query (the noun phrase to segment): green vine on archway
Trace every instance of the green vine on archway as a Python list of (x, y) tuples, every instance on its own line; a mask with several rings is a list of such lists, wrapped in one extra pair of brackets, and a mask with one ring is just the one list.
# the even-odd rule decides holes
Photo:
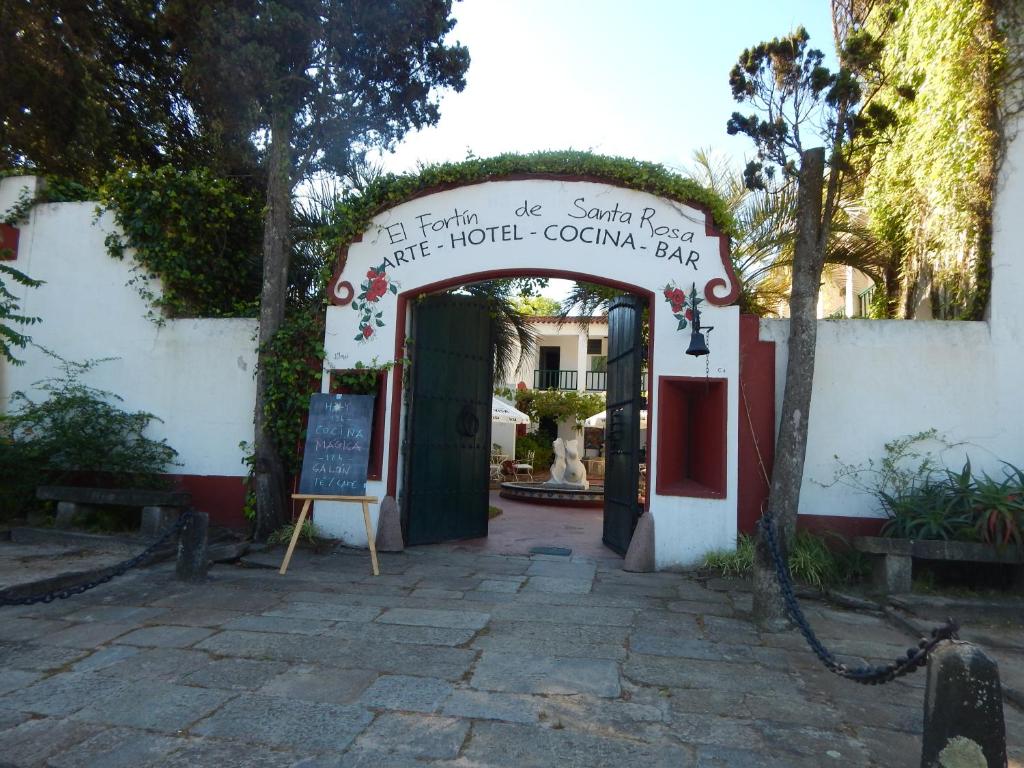
[[(578, 178), (613, 184), (680, 202), (699, 205), (707, 210), (715, 227), (726, 236), (734, 233), (735, 223), (729, 209), (720, 197), (697, 182), (671, 172), (661, 165), (625, 158), (596, 155), (588, 152), (563, 151), (526, 154), (504, 154), (488, 158), (472, 158), (462, 162), (426, 166), (413, 173), (400, 175), (386, 174), (368, 185), (362, 193), (344, 198), (335, 209), (335, 222), (331, 229), (339, 250), (343, 250), (367, 230), (373, 217), (385, 210), (430, 192), (509, 178), (546, 177)], [(333, 263), (326, 266), (325, 282), (334, 268)]]

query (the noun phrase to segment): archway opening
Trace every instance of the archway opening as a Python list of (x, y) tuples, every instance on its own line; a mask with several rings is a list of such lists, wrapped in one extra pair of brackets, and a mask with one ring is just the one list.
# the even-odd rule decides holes
[[(533, 550), (566, 550), (605, 557), (624, 553), (646, 498), (644, 485), (648, 444), (645, 418), (650, 371), (649, 290), (590, 275), (551, 270), (462, 275), (410, 296), (400, 295), (399, 321), (411, 367), (402, 383), (401, 463), (396, 490), (408, 545), (463, 540), (466, 548), (506, 554), (528, 554)], [(515, 325), (504, 314), (516, 311), (507, 300), (517, 281), (548, 277), (569, 278), (593, 287), (595, 298), (588, 316), (518, 316), (532, 337), (507, 339)], [(503, 414), (519, 406), (532, 417), (528, 424), (514, 425), (492, 413), (494, 402)], [(495, 350), (516, 349), (515, 362), (494, 368)], [(486, 508), (502, 511), (489, 521)]]

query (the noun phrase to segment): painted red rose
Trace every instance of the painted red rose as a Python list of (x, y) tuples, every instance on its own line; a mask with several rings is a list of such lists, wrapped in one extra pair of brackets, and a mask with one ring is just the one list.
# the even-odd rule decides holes
[(686, 300), (686, 296), (684, 290), (677, 288), (673, 292), (672, 298), (671, 300), (675, 303), (684, 304)]
[(374, 280), (382, 277), (382, 273), (378, 273), (375, 269), (370, 269), (366, 274), (367, 278)]
[(387, 293), (388, 285), (386, 278), (380, 277), (373, 280), (367, 292), (367, 300), (374, 302), (380, 299), (383, 295)]
[(367, 339), (371, 337), (374, 331), (371, 325), (367, 325), (363, 327), (362, 332), (363, 337)]
[(664, 290), (664, 295), (667, 299), (671, 300), (671, 298), (673, 294), (673, 289), (667, 286)]
[(682, 310), (683, 304), (673, 301), (671, 304), (671, 308), (673, 313), (677, 313)]
[(685, 318), (688, 320), (692, 321), (693, 317), (693, 314), (692, 309), (688, 308), (685, 312)]

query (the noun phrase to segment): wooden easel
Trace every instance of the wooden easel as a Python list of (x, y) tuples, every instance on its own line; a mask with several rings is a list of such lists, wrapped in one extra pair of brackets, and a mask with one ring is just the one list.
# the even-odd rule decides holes
[(375, 539), (371, 524), (368, 504), (378, 502), (377, 497), (303, 494), (292, 494), (292, 500), (303, 499), (304, 503), (285, 556), (279, 571), (281, 575), (285, 574), (313, 500), (353, 502), (361, 503), (371, 558), (373, 576), (379, 576), (379, 570), (375, 544)]

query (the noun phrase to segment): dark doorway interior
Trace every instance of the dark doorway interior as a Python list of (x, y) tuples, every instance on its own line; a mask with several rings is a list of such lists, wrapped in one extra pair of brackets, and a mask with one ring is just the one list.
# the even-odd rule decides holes
[(560, 365), (560, 347), (554, 346), (540, 346), (538, 352), (539, 368), (535, 377), (535, 389), (560, 389), (559, 377)]

